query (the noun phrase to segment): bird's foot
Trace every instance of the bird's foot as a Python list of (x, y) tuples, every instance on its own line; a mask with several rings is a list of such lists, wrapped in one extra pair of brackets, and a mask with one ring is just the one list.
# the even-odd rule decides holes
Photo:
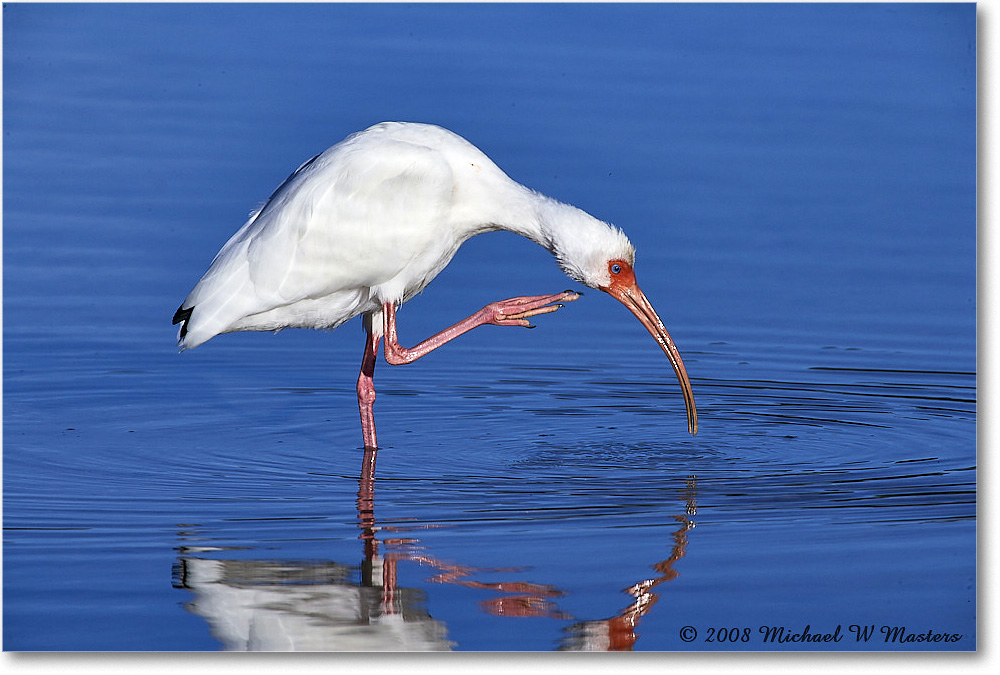
[(555, 312), (564, 305), (560, 303), (575, 301), (580, 297), (580, 293), (569, 290), (556, 294), (537, 296), (525, 296), (513, 298), (492, 303), (481, 310), (486, 314), (486, 323), (502, 326), (518, 326), (534, 328), (527, 319), (533, 316)]

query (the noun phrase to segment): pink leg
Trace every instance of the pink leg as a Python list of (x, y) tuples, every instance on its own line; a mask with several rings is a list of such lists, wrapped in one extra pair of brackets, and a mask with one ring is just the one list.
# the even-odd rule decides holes
[[(365, 450), (373, 450), (377, 447), (374, 416), (374, 403), (376, 395), (373, 380), (374, 370), (381, 338), (374, 337), (372, 333), (368, 331), (362, 364), (357, 386), (358, 403), (360, 411)], [(369, 461), (367, 452), (363, 473), (368, 471), (373, 477), (375, 456), (373, 452)]]
[(393, 365), (398, 365), (410, 363), (459, 336), (481, 325), (488, 325), (534, 327), (527, 321), (528, 317), (553, 312), (563, 306), (558, 303), (573, 301), (581, 296), (577, 292), (565, 291), (561, 293), (541, 296), (525, 296), (491, 303), (476, 313), (431, 337), (412, 348), (408, 349), (399, 345), (397, 333), (395, 307), (392, 303), (384, 303), (383, 308), (385, 345), (384, 350), (386, 361)]

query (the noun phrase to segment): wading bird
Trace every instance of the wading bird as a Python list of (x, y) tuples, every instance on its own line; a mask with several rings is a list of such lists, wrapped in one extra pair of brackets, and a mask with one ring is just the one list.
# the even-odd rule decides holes
[(528, 318), (555, 311), (580, 295), (572, 291), (497, 301), (410, 349), (398, 343), (396, 309), (420, 292), (440, 273), (467, 239), (483, 232), (507, 230), (524, 236), (551, 251), (563, 271), (575, 281), (606, 292), (621, 301), (650, 332), (669, 359), (679, 381), (686, 405), (689, 432), (697, 432), (697, 417), (691, 385), (679, 353), (658, 315), (637, 284), (633, 269), (635, 249), (622, 231), (580, 210), (540, 194), (512, 180), (481, 151), (460, 136), (434, 125), (386, 122), (354, 134), (303, 164), (276, 189), (269, 199), (219, 251), (208, 270), (174, 314), (181, 349), (197, 347), (218, 334), (239, 331), (274, 331), (290, 327), (332, 329), (361, 314), (367, 335), (357, 390), (365, 449), (377, 449), (373, 408), (375, 397), (373, 373), (381, 342), (388, 364), (407, 364), (480, 325), (531, 327)]

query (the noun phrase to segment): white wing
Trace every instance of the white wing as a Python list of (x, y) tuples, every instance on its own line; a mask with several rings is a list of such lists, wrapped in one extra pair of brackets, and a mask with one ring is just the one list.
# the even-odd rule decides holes
[(181, 307), (174, 321), (187, 319), (181, 331), (182, 347), (195, 347), (217, 334), (239, 330), (274, 330), (285, 327), (332, 328), (362, 312), (377, 309), (383, 301), (401, 302), (422, 289), (449, 261), (465, 237), (456, 232), (449, 221), (455, 190), (454, 178), (446, 158), (436, 150), (369, 131), (350, 137), (304, 164), (279, 187), (264, 206), (226, 244)]

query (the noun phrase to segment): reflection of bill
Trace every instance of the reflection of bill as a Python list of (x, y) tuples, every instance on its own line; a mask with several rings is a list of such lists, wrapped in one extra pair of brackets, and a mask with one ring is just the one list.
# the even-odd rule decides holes
[[(175, 571), (175, 586), (191, 591), (195, 597), (184, 606), (207, 621), (213, 634), (228, 650), (305, 651), (422, 651), (451, 649), (456, 645), (447, 639), (446, 625), (428, 615), (424, 589), (398, 587), (398, 563), (411, 562), (436, 570), (427, 582), (452, 584), (492, 592), (495, 596), (478, 604), (483, 611), (501, 617), (543, 617), (565, 620), (573, 618), (559, 609), (556, 600), (565, 593), (556, 587), (519, 580), (488, 582), (476, 580), (476, 575), (513, 573), (519, 570), (474, 568), (437, 560), (413, 536), (402, 536), (400, 528), (377, 526), (374, 514), (374, 452), (366, 459), (356, 504), (365, 556), (360, 568), (328, 562), (221, 560), (198, 555), (201, 551), (187, 547)], [(687, 507), (685, 515), (674, 517), (681, 525), (674, 533), (671, 556), (652, 567), (659, 575), (625, 589), (635, 600), (609, 620), (577, 622), (566, 628), (560, 650), (628, 650), (636, 643), (638, 622), (659, 599), (653, 588), (678, 576), (672, 565), (686, 553), (687, 533), (693, 526), (695, 482), (691, 477), (683, 494)], [(393, 533), (380, 542), (378, 534)]]
[(681, 525), (672, 535), (674, 542), (670, 556), (652, 567), (660, 576), (644, 580), (624, 590), (636, 599), (615, 616), (608, 619), (575, 623), (567, 628), (559, 649), (569, 651), (627, 651), (632, 649), (638, 637), (636, 629), (641, 617), (650, 611), (659, 598), (659, 594), (652, 591), (655, 587), (678, 576), (672, 565), (686, 554), (687, 532), (696, 525), (687, 517), (696, 515), (695, 492), (695, 477), (690, 477), (685, 491), (686, 511), (684, 515), (673, 517)]

